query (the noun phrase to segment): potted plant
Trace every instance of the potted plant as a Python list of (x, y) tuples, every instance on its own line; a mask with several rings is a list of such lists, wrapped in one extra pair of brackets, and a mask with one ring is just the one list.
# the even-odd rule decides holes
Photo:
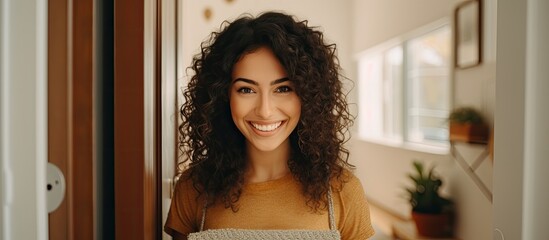
[(481, 114), (478, 111), (471, 107), (458, 107), (451, 112), (448, 119), (450, 124), (449, 129), (449, 137), (450, 141), (460, 141), (476, 143), (487, 143), (489, 134), (488, 128), (483, 119)]
[(413, 165), (415, 170), (414, 174), (408, 175), (414, 186), (406, 188), (407, 192), (408, 200), (412, 207), (412, 217), (416, 225), (417, 230), (420, 235), (428, 237), (448, 237), (452, 235), (453, 223), (453, 205), (452, 201), (439, 195), (439, 189), (442, 184), (442, 180), (435, 174), (433, 166), (429, 171), (424, 170), (424, 165), (420, 161), (414, 160)]

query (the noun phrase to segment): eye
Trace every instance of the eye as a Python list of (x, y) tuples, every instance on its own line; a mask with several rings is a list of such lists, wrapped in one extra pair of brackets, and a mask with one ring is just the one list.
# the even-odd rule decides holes
[(285, 93), (293, 91), (291, 87), (287, 86), (283, 86), (276, 88), (275, 92), (280, 93)]
[(242, 87), (238, 89), (237, 92), (239, 93), (246, 94), (250, 94), (255, 92), (250, 88), (246, 87)]

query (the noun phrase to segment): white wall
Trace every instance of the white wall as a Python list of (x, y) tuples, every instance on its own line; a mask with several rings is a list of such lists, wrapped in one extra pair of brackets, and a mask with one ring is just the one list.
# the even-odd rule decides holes
[[(461, 239), (492, 239), (492, 205), (470, 178), (448, 154), (433, 154), (372, 143), (353, 138), (352, 147), (352, 158), (358, 167), (357, 172), (362, 181), (369, 199), (399, 215), (407, 218), (410, 213), (410, 206), (402, 197), (403, 191), (402, 187), (410, 181), (405, 177), (412, 169), (411, 160), (420, 159), (430, 164), (436, 164), (447, 186), (444, 190), (457, 204), (457, 216), (456, 235)], [(401, 34), (405, 33), (442, 18), (447, 18), (452, 21), (455, 6), (462, 1), (416, 0), (387, 0), (383, 1), (367, 0), (354, 0), (353, 52), (358, 53)], [(480, 109), (491, 122), (495, 99), (495, 36), (496, 10), (495, 1), (487, 0), (485, 4), (483, 54), (485, 58), (480, 66), (464, 70), (456, 70), (454, 74), (454, 85), (453, 100), (454, 106), (471, 105)], [(491, 188), (492, 182), (492, 162), (484, 161), (477, 171), (483, 181)], [(459, 147), (468, 160), (473, 158), (484, 149), (477, 146), (460, 145)]]
[(0, 203), (1, 207), (0, 214), (0, 239), (47, 239), (46, 180), (45, 172), (47, 160), (47, 87), (46, 81), (47, 71), (47, 2), (35, 0), (2, 0), (0, 4), (0, 75), (0, 137)]
[(498, 5), (499, 23), (498, 35), (497, 76), (498, 80), (497, 89), (497, 104), (495, 114), (496, 119), (495, 124), (495, 155), (496, 161), (494, 165), (495, 170), (494, 177), (495, 182), (506, 182), (507, 184), (495, 184), (494, 189), (494, 226), (495, 230), (494, 239), (521, 239), (522, 233), (523, 193), (524, 163), (523, 159), (524, 155), (525, 97), (525, 82), (526, 68), (525, 64), (526, 52), (526, 1), (500, 1)]
[(549, 101), (549, 80), (549, 69), (547, 65), (549, 61), (549, 46), (545, 43), (549, 42), (549, 29), (546, 24), (549, 20), (549, 2), (542, 0), (528, 1), (527, 10), (527, 54), (526, 63), (527, 73), (526, 77), (525, 142), (525, 154), (524, 167), (525, 171), (524, 190), (523, 232), (522, 239), (549, 239), (549, 229), (545, 223), (549, 222), (549, 192), (544, 184), (549, 182), (549, 176), (546, 172), (549, 168), (549, 149), (546, 145), (549, 141), (549, 109), (546, 105)]
[[(192, 0), (182, 0), (182, 9), (183, 13), (182, 20), (182, 31), (187, 34), (181, 38), (180, 46), (182, 46), (183, 66), (186, 67), (190, 65), (192, 56), (199, 52), (200, 43), (207, 38), (212, 31), (218, 31), (221, 24), (224, 20), (233, 20), (244, 13), (250, 13), (255, 16), (259, 13), (270, 10), (282, 11), (291, 14), (295, 15), (301, 20), (309, 20), (309, 26), (318, 26), (325, 34), (326, 41), (336, 43), (338, 48), (338, 52), (343, 68), (347, 69), (351, 68), (352, 63), (351, 58), (351, 39), (349, 38), (351, 31), (350, 21), (351, 19), (351, 1), (313, 0), (302, 0), (298, 1), (286, 0), (237, 0), (227, 4), (227, 1), (213, 0), (196, 1)], [(212, 16), (210, 20), (205, 20), (203, 13), (206, 8), (210, 8), (212, 12)], [(177, 79), (181, 79), (185, 77), (184, 72), (180, 71)]]
[(549, 19), (549, 3), (544, 0), (530, 0), (526, 1), (498, 1), (498, 34), (497, 101), (495, 115), (497, 120), (495, 126), (495, 154), (496, 158), (494, 180), (494, 239), (549, 239), (549, 230), (546, 223), (549, 219), (549, 209), (547, 205), (549, 195), (546, 184), (549, 180), (547, 173), (549, 154), (547, 143), (549, 139), (549, 129), (546, 124), (549, 120), (549, 113), (546, 105), (549, 100), (547, 96), (549, 71), (547, 64), (549, 60), (549, 50), (546, 44), (549, 37), (549, 33), (546, 24)]

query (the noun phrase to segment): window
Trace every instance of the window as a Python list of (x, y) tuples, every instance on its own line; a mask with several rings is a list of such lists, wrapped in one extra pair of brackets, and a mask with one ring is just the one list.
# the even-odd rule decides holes
[(444, 23), (418, 30), (413, 35), (401, 36), (399, 41), (391, 40), (371, 49), (360, 55), (358, 62), (359, 94), (359, 134), (361, 138), (370, 140), (418, 146), (429, 146), (448, 149), (448, 124), (446, 120), (450, 109), (451, 85), (450, 77), (451, 55), (451, 29), (448, 23)]

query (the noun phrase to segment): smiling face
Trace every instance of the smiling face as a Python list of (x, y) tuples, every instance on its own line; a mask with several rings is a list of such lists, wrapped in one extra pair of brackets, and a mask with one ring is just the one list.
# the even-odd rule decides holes
[(243, 56), (234, 66), (232, 74), (232, 85), (230, 91), (230, 104), (232, 119), (237, 127), (246, 138), (248, 148), (263, 152), (269, 152), (278, 150), (289, 151), (290, 146), (289, 136), (298, 124), (301, 111), (301, 102), (294, 89), (294, 85), (287, 75), (283, 67), (272, 51), (265, 47), (261, 47), (256, 50)]

